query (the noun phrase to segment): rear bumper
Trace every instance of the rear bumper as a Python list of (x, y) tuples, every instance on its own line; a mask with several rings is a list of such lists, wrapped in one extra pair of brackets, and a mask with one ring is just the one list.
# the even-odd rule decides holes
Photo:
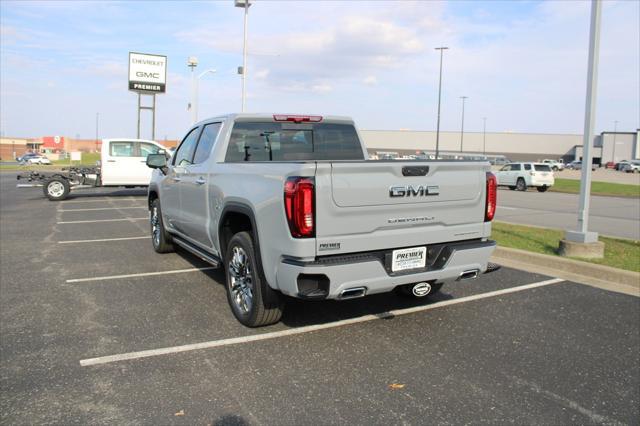
[[(391, 273), (389, 265), (391, 250), (351, 254), (342, 256), (330, 256), (320, 257), (313, 261), (306, 262), (290, 258), (283, 259), (278, 266), (276, 279), (278, 288), (283, 293), (294, 297), (312, 299), (338, 299), (344, 290), (355, 288), (364, 287), (367, 295), (392, 291), (396, 286), (427, 281), (441, 282), (457, 280), (464, 272), (476, 270), (481, 273), (487, 271), (489, 259), (496, 246), (495, 241), (473, 241), (427, 246), (430, 248), (436, 247), (437, 251), (424, 268), (410, 272)], [(322, 291), (314, 291), (311, 282), (321, 283)]]

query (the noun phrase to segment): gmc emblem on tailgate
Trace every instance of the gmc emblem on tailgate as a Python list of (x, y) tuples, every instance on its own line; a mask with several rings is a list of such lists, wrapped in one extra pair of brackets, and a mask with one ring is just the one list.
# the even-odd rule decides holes
[(422, 196), (430, 196), (439, 195), (439, 186), (436, 185), (426, 186), (421, 185), (417, 187), (410, 185), (405, 186), (393, 186), (389, 188), (389, 197), (409, 197), (413, 196), (417, 197)]

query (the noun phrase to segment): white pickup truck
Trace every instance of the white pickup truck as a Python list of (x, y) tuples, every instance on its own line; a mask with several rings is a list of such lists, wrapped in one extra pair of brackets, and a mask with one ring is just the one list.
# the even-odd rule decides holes
[(100, 187), (145, 187), (149, 185), (152, 172), (146, 165), (146, 159), (149, 154), (154, 154), (165, 152), (165, 147), (158, 143), (150, 140), (119, 138), (102, 140), (101, 157), (100, 164), (95, 167), (72, 167), (64, 168), (60, 171), (51, 172), (31, 171), (19, 174), (16, 179), (28, 182), (26, 183), (18, 183), (17, 187), (42, 187), (45, 196), (53, 201), (64, 200), (72, 190)]

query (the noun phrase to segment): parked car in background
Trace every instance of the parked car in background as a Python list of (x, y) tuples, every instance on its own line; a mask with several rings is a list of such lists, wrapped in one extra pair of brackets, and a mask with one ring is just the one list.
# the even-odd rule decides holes
[(562, 159), (559, 160), (545, 159), (541, 162), (544, 164), (548, 164), (552, 171), (560, 171), (564, 170), (565, 166)]
[(611, 161), (604, 164), (606, 165), (604, 167), (607, 169), (615, 169), (616, 165), (614, 162)]
[(44, 164), (49, 165), (53, 164), (51, 162), (46, 156), (42, 155), (34, 155), (28, 157), (21, 162), (24, 164)]
[(627, 173), (640, 173), (640, 160), (633, 160), (625, 164), (621, 170)]
[[(574, 160), (576, 161), (573, 161), (566, 166), (568, 170), (569, 169), (576, 170), (581, 170), (582, 168), (582, 161), (578, 160)], [(598, 165), (594, 163), (592, 163), (592, 171), (595, 171), (598, 167)]]
[(512, 163), (506, 165), (496, 173), (497, 181), (498, 186), (508, 186), (510, 190), (526, 191), (528, 187), (534, 186), (540, 192), (544, 192), (555, 183), (553, 172), (548, 164), (538, 163)]
[(38, 156), (38, 153), (28, 152), (19, 157), (16, 158), (16, 161), (22, 164), (26, 163), (26, 161), (30, 158)]
[(615, 170), (621, 171), (626, 165), (630, 163), (631, 162), (627, 160), (623, 160), (615, 164)]

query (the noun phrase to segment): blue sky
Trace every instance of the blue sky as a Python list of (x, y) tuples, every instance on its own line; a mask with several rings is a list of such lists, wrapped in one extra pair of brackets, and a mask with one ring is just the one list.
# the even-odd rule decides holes
[[(442, 130), (460, 131), (461, 95), (469, 96), (465, 110), (465, 131), (482, 131), (482, 117), (486, 116), (488, 131), (556, 133), (583, 133), (590, 3), (580, 1), (556, 2), (452, 2), (276, 1), (256, 0), (249, 13), (248, 112), (300, 112), (351, 115), (363, 129), (396, 129), (435, 130), (436, 120), (438, 72), (438, 54), (433, 47), (449, 45), (444, 61)], [(188, 55), (200, 58), (200, 71), (216, 67), (217, 74), (204, 76), (200, 84), (200, 118), (240, 110), (240, 79), (235, 70), (242, 60), (242, 10), (233, 7), (232, 1), (206, 2), (104, 2), (6, 1), (0, 2), (0, 128), (4, 135), (19, 136), (64, 135), (94, 138), (96, 112), (100, 112), (100, 137), (134, 136), (136, 128), (136, 95), (127, 91), (127, 59), (129, 50), (168, 55), (167, 93), (158, 97), (156, 139), (179, 138), (190, 124)], [(603, 10), (596, 131), (611, 130), (616, 119), (620, 130), (632, 131), (640, 126), (640, 111), (640, 1), (606, 1)], [(150, 117), (143, 116), (143, 136), (149, 136)]]

